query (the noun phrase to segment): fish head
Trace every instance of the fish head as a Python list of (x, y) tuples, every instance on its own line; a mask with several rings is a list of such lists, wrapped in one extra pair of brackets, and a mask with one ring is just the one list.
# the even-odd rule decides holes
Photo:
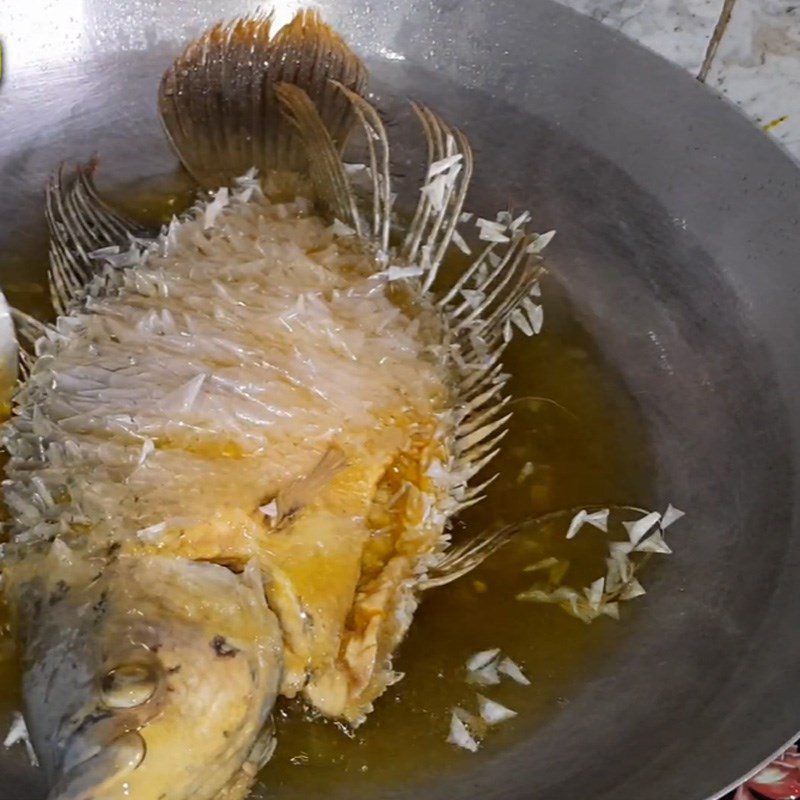
[(258, 570), (251, 564), (239, 575), (222, 566), (178, 558), (151, 556), (118, 558), (84, 586), (62, 580), (71, 589), (45, 612), (29, 634), (24, 682), (27, 719), (32, 742), (53, 786), (47, 800), (203, 800), (220, 796), (233, 800), (245, 794), (257, 770), (271, 755), (270, 714), (281, 678), (282, 644), (278, 623), (266, 604)]

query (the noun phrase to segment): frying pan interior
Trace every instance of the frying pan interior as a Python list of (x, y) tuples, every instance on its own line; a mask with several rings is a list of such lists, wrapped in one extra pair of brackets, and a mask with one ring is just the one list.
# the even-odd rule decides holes
[[(543, 724), (530, 727), (512, 747), (441, 776), (385, 787), (382, 797), (568, 800), (663, 800), (712, 798), (775, 751), (800, 729), (800, 697), (794, 688), (800, 669), (800, 542), (796, 510), (800, 359), (799, 186), (797, 167), (732, 108), (676, 69), (615, 34), (547, 0), (408, 0), (326, 0), (321, 9), (368, 60), (380, 104), (391, 113), (408, 95), (425, 101), (468, 132), (478, 155), (472, 206), (487, 213), (512, 203), (535, 211), (537, 229), (560, 231), (550, 251), (554, 279), (639, 406), (651, 440), (658, 498), (673, 501), (689, 514), (669, 565), (653, 574), (646, 605), (566, 707)], [(160, 73), (187, 37), (220, 18), (252, 9), (255, 4), (232, 0), (94, 0), (49, 2), (3, 4), (0, 26), (6, 45), (6, 74), (0, 87), (0, 278), (4, 285), (38, 279), (42, 273), (42, 185), (57, 161), (103, 155), (102, 179), (109, 186), (164, 173), (175, 167), (155, 115), (154, 93)], [(0, 800), (42, 800), (42, 781), (15, 753), (0, 752)], [(411, 147), (401, 135), (396, 155), (402, 162)], [(282, 3), (277, 16), (287, 18), (296, 4)]]

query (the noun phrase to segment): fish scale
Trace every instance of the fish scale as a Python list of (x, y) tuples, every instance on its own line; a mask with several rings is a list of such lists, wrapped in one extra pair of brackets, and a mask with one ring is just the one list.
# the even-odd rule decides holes
[[(37, 364), (19, 403), (31, 402), (91, 457), (93, 441), (121, 438), (117, 464), (102, 463), (101, 470), (137, 465), (129, 478), (141, 500), (128, 526), (130, 532), (157, 522), (185, 507), (186, 494), (195, 495), (191, 513), (201, 519), (221, 501), (208, 488), (192, 492), (200, 472), (206, 487), (231, 472), (223, 453), (238, 453), (259, 463), (246, 465), (224, 501), (249, 509), (277, 492), (282, 483), (311, 469), (337, 431), (345, 430), (350, 447), (370, 446), (387, 414), (414, 408), (421, 418), (447, 407), (446, 369), (424, 360), (425, 343), (407, 335), (408, 317), (396, 315), (384, 281), (370, 277), (373, 255), (343, 251), (321, 218), (306, 218), (314, 227), (294, 228), (295, 239), (311, 252), (326, 248), (327, 267), (304, 254), (294, 254), (294, 270), (275, 279), (269, 247), (261, 262), (262, 279), (257, 301), (248, 275), (253, 253), (245, 254), (246, 280), (239, 282), (227, 239), (231, 229), (253, 236), (246, 224), (256, 202), (232, 206), (220, 217), (212, 238), (222, 246), (204, 256), (192, 239), (202, 223), (196, 218), (183, 222), (173, 252), (164, 257), (150, 256), (145, 264), (128, 271), (163, 276), (164, 294), (149, 295), (124, 272), (114, 276), (118, 291), (92, 302), (91, 314), (82, 318), (78, 336), (52, 345), (53, 352)], [(92, 494), (106, 499), (87, 516), (99, 523), (129, 494), (129, 485), (105, 478), (91, 467), (77, 487), (90, 486)], [(168, 310), (176, 322), (191, 314), (191, 333), (181, 326), (169, 333), (162, 329), (159, 312)], [(219, 262), (227, 263), (224, 299), (210, 281)], [(280, 231), (287, 223), (277, 219), (275, 233), (269, 227), (262, 235), (280, 249)], [(138, 465), (143, 439), (153, 440), (156, 450)], [(266, 219), (275, 214), (266, 198), (257, 202)], [(167, 488), (163, 482), (165, 465), (175, 476)], [(191, 454), (184, 464), (175, 463), (183, 450)], [(291, 281), (295, 276), (304, 293), (292, 291)], [(300, 310), (297, 297), (306, 297), (306, 307)], [(85, 506), (73, 489), (73, 503)], [(113, 517), (115, 527), (122, 522), (117, 511)]]

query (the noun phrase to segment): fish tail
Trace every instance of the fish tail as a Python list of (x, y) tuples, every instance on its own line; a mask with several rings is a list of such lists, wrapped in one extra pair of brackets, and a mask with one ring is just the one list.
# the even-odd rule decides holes
[(183, 164), (197, 181), (209, 189), (224, 186), (249, 169), (307, 172), (324, 187), (321, 198), (343, 217), (350, 217), (350, 199), (345, 191), (341, 153), (356, 119), (355, 109), (336, 84), (361, 96), (368, 80), (365, 67), (340, 37), (315, 11), (303, 10), (276, 33), (272, 33), (272, 14), (257, 14), (213, 27), (187, 47), (163, 76), (159, 92), (159, 110), (166, 133)]

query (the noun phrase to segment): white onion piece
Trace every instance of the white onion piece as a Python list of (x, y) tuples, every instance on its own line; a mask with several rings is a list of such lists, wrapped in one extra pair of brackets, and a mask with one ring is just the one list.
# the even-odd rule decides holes
[(635, 552), (645, 552), (663, 554), (670, 554), (673, 552), (664, 539), (659, 531), (639, 542), (634, 549)]
[(586, 515), (585, 522), (603, 532), (608, 532), (609, 509), (603, 509)]
[(493, 662), (477, 670), (468, 671), (466, 679), (467, 683), (474, 685), (485, 686), (496, 685), (500, 683), (500, 678), (498, 672), (498, 665)]
[(24, 744), (30, 763), (34, 766), (39, 766), (38, 761), (30, 739), (28, 730), (23, 716), (20, 712), (15, 711), (12, 723), (3, 743), (4, 747), (8, 748), (20, 742)]
[(575, 537), (582, 527), (588, 515), (586, 511), (582, 509), (575, 514), (570, 523), (566, 537), (569, 540)]
[(480, 716), (489, 725), (494, 725), (508, 720), (518, 715), (517, 712), (510, 709), (497, 702), (490, 699), (480, 694), (476, 694)]
[(278, 509), (276, 500), (273, 500), (266, 504), (259, 507), (259, 511), (271, 520), (274, 521), (278, 516)]
[(685, 513), (669, 504), (661, 520), (661, 529), (664, 530), (685, 515)]
[(535, 240), (526, 248), (526, 252), (530, 254), (537, 254), (542, 252), (552, 240), (556, 234), (556, 230), (552, 230), (537, 236)]
[(356, 231), (351, 227), (338, 219), (335, 218), (331, 226), (332, 233), (336, 236), (341, 237), (349, 237), (355, 235)]
[(640, 519), (633, 522), (624, 522), (623, 524), (628, 534), (630, 542), (635, 545), (639, 543), (644, 536), (660, 521), (661, 515), (657, 512), (651, 512)]
[(498, 665), (498, 671), (506, 675), (521, 685), (528, 686), (532, 683), (523, 672), (521, 668), (514, 661), (508, 657), (504, 657)]
[(478, 752), (479, 744), (470, 733), (466, 726), (453, 710), (451, 717), (449, 734), (447, 738), (447, 742), (470, 752)]
[(456, 164), (460, 162), (463, 158), (462, 154), (459, 153), (454, 155), (443, 158), (430, 164), (428, 171), (428, 179), (432, 178), (448, 170)]
[(642, 585), (637, 579), (633, 578), (627, 584), (620, 594), (620, 600), (629, 600), (646, 594), (646, 591)]
[(479, 670), (491, 664), (491, 662), (495, 661), (500, 654), (500, 648), (494, 648), (475, 653), (466, 661), (466, 669), (471, 672)]
[(595, 580), (587, 589), (583, 589), (591, 608), (595, 610), (599, 609), (602, 600), (605, 581), (605, 577)]

